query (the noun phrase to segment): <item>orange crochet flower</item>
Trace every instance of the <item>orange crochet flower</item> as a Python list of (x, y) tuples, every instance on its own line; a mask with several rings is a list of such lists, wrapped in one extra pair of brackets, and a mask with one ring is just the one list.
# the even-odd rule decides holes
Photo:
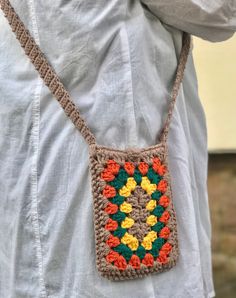
[(106, 185), (104, 189), (103, 190), (103, 196), (105, 196), (107, 198), (111, 198), (115, 196), (116, 195), (116, 191), (115, 188), (109, 185)]
[(160, 197), (159, 201), (159, 205), (163, 206), (165, 209), (169, 204), (170, 201), (169, 197), (168, 197), (164, 195)]
[(108, 160), (107, 163), (107, 169), (109, 169), (112, 173), (116, 175), (117, 174), (118, 174), (120, 167), (120, 165), (113, 160)]
[(115, 231), (117, 229), (118, 225), (118, 223), (110, 218), (109, 218), (105, 226), (105, 229), (111, 231)]
[(106, 170), (105, 168), (101, 174), (101, 178), (104, 180), (109, 182), (110, 181), (114, 180), (115, 177), (111, 171), (111, 170), (106, 168)]
[(106, 242), (107, 244), (110, 248), (118, 246), (120, 243), (120, 241), (118, 237), (115, 237), (112, 235), (111, 234)]
[(115, 204), (111, 204), (113, 203), (109, 202), (106, 207), (105, 210), (106, 213), (111, 214), (115, 214), (118, 210), (118, 206)]
[(165, 228), (162, 228), (159, 234), (159, 237), (166, 239), (169, 237), (170, 233), (170, 229), (167, 227), (163, 227)]
[(160, 165), (162, 166), (159, 166), (157, 170), (158, 174), (162, 176), (166, 173), (167, 169), (165, 165)]
[(162, 179), (158, 184), (157, 186), (157, 190), (162, 191), (160, 192), (165, 193), (167, 189), (167, 181)]
[(140, 269), (140, 262), (141, 264), (140, 259), (137, 255), (132, 255), (131, 260), (130, 258), (129, 264), (135, 269)]
[(134, 174), (135, 166), (130, 162), (125, 162), (124, 167), (127, 173), (131, 176)]
[(157, 172), (158, 172), (159, 167), (161, 166), (161, 162), (159, 158), (153, 158), (153, 166), (152, 166), (154, 171)]
[(170, 252), (172, 248), (172, 245), (170, 243), (166, 242), (162, 247), (160, 251), (162, 251), (166, 253), (168, 255)]
[(143, 264), (149, 267), (152, 267), (154, 263), (154, 259), (152, 255), (153, 254), (147, 253), (146, 254), (142, 261)]
[(127, 263), (125, 259), (122, 255), (118, 255), (120, 256), (115, 260), (114, 265), (120, 270), (125, 270), (127, 266)]
[(165, 223), (165, 225), (168, 221), (170, 217), (170, 215), (168, 211), (164, 211), (162, 214), (162, 215), (159, 219), (159, 221)]
[(146, 175), (148, 171), (149, 167), (149, 165), (148, 164), (144, 162), (140, 162), (140, 164), (138, 166), (139, 171), (143, 174), (141, 175)]
[(167, 263), (168, 261), (167, 254), (162, 250), (159, 251), (159, 256), (157, 257), (157, 261), (163, 264)]
[(106, 257), (107, 262), (112, 263), (113, 262), (119, 257), (119, 253), (112, 250), (110, 250), (110, 251)]

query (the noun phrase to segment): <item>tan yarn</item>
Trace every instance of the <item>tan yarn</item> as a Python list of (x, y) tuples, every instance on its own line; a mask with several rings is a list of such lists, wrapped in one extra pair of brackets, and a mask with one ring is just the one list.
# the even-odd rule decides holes
[[(119, 280), (139, 278), (155, 272), (162, 272), (171, 269), (177, 262), (179, 253), (176, 215), (173, 203), (173, 198), (171, 186), (171, 181), (168, 164), (168, 155), (167, 140), (170, 123), (179, 88), (182, 81), (187, 60), (191, 44), (191, 36), (187, 33), (183, 31), (183, 42), (175, 79), (171, 95), (170, 105), (166, 121), (162, 130), (160, 137), (161, 142), (155, 145), (140, 149), (136, 148), (129, 148), (122, 150), (98, 145), (93, 134), (80, 114), (78, 109), (73, 102), (68, 92), (36, 43), (11, 5), (9, 0), (0, 0), (1, 8), (18, 40), (43, 80), (73, 123), (85, 139), (89, 146), (90, 169), (94, 208), (94, 220), (96, 251), (96, 260), (97, 268), (102, 275), (111, 280)], [(108, 160), (114, 160), (120, 167), (124, 167), (126, 161), (130, 162), (136, 167), (143, 161), (151, 167), (153, 162), (153, 158), (159, 158), (167, 170), (162, 179), (167, 180), (167, 189), (163, 195), (170, 197), (170, 202), (168, 206), (165, 210), (169, 212), (170, 217), (166, 225), (171, 231), (167, 241), (172, 247), (167, 263), (163, 264), (155, 260), (153, 266), (149, 267), (142, 263), (139, 269), (134, 269), (129, 263), (125, 270), (120, 270), (115, 266), (106, 261), (106, 257), (110, 249), (106, 242), (111, 232), (106, 230), (105, 226), (109, 217), (105, 209), (109, 202), (108, 198), (104, 197), (103, 193), (104, 187), (108, 184), (101, 178), (101, 174), (105, 168)], [(137, 185), (135, 189), (130, 196), (126, 198), (126, 202), (131, 204), (133, 208), (130, 216), (135, 220), (135, 225), (127, 230), (131, 235), (136, 236), (139, 241), (150, 231), (150, 227), (145, 223), (145, 217), (150, 213), (145, 208), (146, 204), (151, 198), (145, 193), (141, 187)]]

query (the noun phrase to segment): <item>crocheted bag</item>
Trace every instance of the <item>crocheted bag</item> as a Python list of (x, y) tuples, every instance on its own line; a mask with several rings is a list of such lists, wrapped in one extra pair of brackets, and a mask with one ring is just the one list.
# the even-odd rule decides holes
[(144, 148), (128, 148), (124, 150), (116, 149), (98, 145), (94, 136), (86, 124), (59, 78), (16, 13), (8, 0), (0, 0), (1, 8), (21, 45), (44, 81), (56, 98), (68, 116), (89, 145), (90, 168), (93, 198), (94, 221), (96, 252), (96, 260), (97, 268), (101, 275), (111, 280), (118, 280), (131, 279), (146, 276), (147, 274), (161, 272), (168, 270), (176, 264), (179, 252), (178, 243), (176, 214), (174, 209), (170, 175), (167, 158), (168, 154), (167, 139), (171, 117), (183, 75), (191, 43), (191, 36), (187, 33), (183, 32), (183, 43), (171, 96), (169, 112), (158, 144)]

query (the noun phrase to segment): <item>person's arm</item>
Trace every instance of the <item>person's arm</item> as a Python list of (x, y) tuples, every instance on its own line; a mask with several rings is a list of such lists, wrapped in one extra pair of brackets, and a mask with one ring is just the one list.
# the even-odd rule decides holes
[(147, 6), (147, 8), (163, 22), (176, 28), (212, 42), (219, 42), (230, 38), (236, 30), (236, 0), (141, 0), (141, 2)]

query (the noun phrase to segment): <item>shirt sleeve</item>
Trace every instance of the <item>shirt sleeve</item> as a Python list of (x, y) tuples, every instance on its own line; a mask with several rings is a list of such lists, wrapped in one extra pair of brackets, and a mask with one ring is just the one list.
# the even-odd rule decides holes
[(236, 0), (212, 0), (208, 1), (204, 0), (141, 0), (145, 7), (158, 17), (161, 21), (176, 28), (209, 41), (214, 42), (223, 41), (232, 37), (236, 30)]

